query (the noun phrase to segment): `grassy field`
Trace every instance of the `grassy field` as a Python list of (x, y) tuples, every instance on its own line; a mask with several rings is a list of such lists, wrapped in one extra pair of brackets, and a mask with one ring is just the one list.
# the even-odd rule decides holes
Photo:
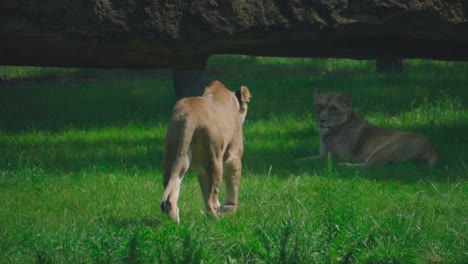
[[(219, 79), (233, 90), (247, 84), (253, 95), (244, 129), (245, 143), (244, 167), (238, 213), (215, 220), (206, 217), (196, 176), (190, 172), (183, 182), (180, 201), (181, 225), (176, 225), (160, 212), (159, 206), (163, 191), (161, 170), (166, 124), (175, 101), (169, 70), (108, 70), (0, 67), (0, 227), (0, 263), (349, 263), (465, 263), (468, 258), (468, 110), (468, 63), (408, 60), (407, 72), (400, 74), (374, 74), (374, 61), (292, 59), (237, 56), (219, 56), (209, 59), (209, 79)], [(354, 108), (374, 124), (422, 133), (431, 139), (440, 156), (440, 163), (433, 169), (414, 163), (354, 169), (339, 166), (330, 160), (297, 165), (293, 160), (319, 152), (312, 108), (314, 87), (324, 90), (352, 92)]]

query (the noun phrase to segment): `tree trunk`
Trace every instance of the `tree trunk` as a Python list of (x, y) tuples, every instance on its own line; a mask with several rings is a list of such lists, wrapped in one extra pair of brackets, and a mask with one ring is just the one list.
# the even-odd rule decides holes
[(377, 59), (376, 62), (376, 72), (380, 73), (387, 72), (403, 72), (405, 69), (406, 63), (405, 59)]
[(174, 90), (177, 100), (185, 97), (198, 96), (202, 95), (204, 89), (207, 84), (208, 80), (207, 73), (205, 69), (199, 70), (188, 70), (172, 69), (172, 75)]

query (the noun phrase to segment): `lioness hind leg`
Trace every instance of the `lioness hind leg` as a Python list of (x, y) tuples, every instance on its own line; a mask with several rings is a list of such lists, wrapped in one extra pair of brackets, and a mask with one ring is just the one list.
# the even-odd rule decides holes
[(432, 147), (426, 137), (421, 136), (417, 136), (411, 135), (403, 140), (396, 142), (391, 142), (383, 145), (378, 148), (372, 153), (369, 156), (365, 161), (366, 165), (375, 165), (406, 161), (409, 160), (425, 160), (429, 166), (433, 166), (437, 162), (438, 158), (437, 154)]
[(180, 190), (180, 185), (184, 176), (189, 168), (190, 162), (189, 156), (188, 155), (175, 161), (176, 164), (172, 170), (166, 170), (164, 174), (164, 181), (165, 189), (161, 205), (161, 210), (178, 223), (180, 222), (179, 211), (178, 204), (177, 206)]
[(219, 192), (222, 181), (222, 172), (223, 168), (222, 167), (221, 162), (214, 161), (209, 163), (212, 163), (206, 167), (205, 170), (206, 174), (199, 174), (198, 177), (202, 192), (206, 208), (207, 214), (217, 217), (217, 211), (220, 206), (219, 199)]
[(230, 159), (224, 163), (224, 178), (226, 186), (226, 200), (224, 204), (219, 209), (219, 213), (234, 213), (237, 209), (239, 188), (240, 186), (240, 182), (242, 167), (241, 161), (238, 159)]
[(377, 148), (368, 156), (364, 162), (364, 165), (367, 166), (381, 165), (395, 162), (397, 159), (401, 161), (402, 160), (406, 160), (407, 158), (402, 157), (404, 152), (404, 147), (402, 144), (394, 143), (388, 143), (383, 145), (382, 145)]
[(217, 215), (218, 214), (212, 212), (216, 212), (216, 208), (220, 206), (218, 201), (214, 203), (212, 201), (212, 194), (211, 196), (212, 191), (213, 181), (210, 173), (207, 174), (198, 174), (198, 177), (204, 201), (206, 208), (206, 210), (208, 214), (216, 217)]

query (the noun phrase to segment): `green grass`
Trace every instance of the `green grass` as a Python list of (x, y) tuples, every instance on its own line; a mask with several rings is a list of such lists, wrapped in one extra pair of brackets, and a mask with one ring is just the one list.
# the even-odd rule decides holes
[[(233, 90), (247, 84), (253, 95), (244, 129), (245, 141), (244, 167), (238, 213), (215, 220), (205, 217), (200, 189), (195, 175), (189, 172), (183, 183), (180, 200), (181, 224), (176, 225), (160, 212), (159, 205), (163, 190), (161, 168), (166, 124), (175, 101), (169, 70), (112, 70), (0, 67), (0, 151), (0, 258), (2, 263), (328, 263), (462, 263), (467, 259), (468, 211), (468, 132), (468, 63), (409, 60), (404, 74), (375, 74), (373, 61), (268, 58), (241, 56), (218, 56), (210, 59), (208, 68), (211, 79), (219, 79)], [(440, 154), (440, 163), (433, 169), (412, 162), (388, 166), (354, 169), (337, 166), (331, 160), (298, 165), (294, 159), (318, 153), (318, 138), (315, 131), (312, 101), (314, 87), (327, 90), (352, 92), (354, 108), (374, 124), (427, 134)]]

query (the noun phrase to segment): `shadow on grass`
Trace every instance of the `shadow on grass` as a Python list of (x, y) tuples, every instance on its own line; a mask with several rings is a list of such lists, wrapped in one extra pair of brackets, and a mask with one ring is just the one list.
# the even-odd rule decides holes
[(117, 79), (134, 78), (135, 76), (144, 77), (155, 77), (167, 74), (167, 70), (141, 69), (105, 69), (83, 68), (68, 68), (46, 67), (40, 67), (2, 66), (0, 69), (0, 83), (4, 88), (8, 88), (11, 85), (19, 84), (22, 82), (56, 82), (64, 84), (67, 83), (86, 83), (106, 79)]
[[(5, 139), (0, 139), (0, 151), (3, 159), (0, 163), (4, 167), (21, 167), (24, 161), (31, 165), (71, 173), (94, 167), (103, 170), (115, 170), (135, 172), (148, 170), (161, 171), (163, 137), (149, 137), (138, 141), (121, 139), (53, 143), (46, 141), (31, 144), (18, 142), (10, 144), (8, 138), (29, 131), (61, 133), (70, 130), (80, 130), (86, 131), (110, 127), (123, 128), (134, 125), (145, 128), (166, 125), (175, 100), (172, 90), (172, 81), (169, 71), (66, 69), (46, 74), (43, 81), (38, 77), (32, 81), (25, 78), (0, 85), (0, 108), (0, 130), (6, 132)], [(372, 62), (320, 60), (292, 60), (227, 56), (210, 59), (208, 70), (212, 79), (219, 79), (232, 89), (244, 83), (251, 88), (253, 96), (246, 126), (251, 122), (268, 120), (285, 115), (303, 115), (305, 111), (312, 111), (313, 88), (317, 86), (325, 90), (348, 90), (355, 94), (355, 103), (361, 115), (378, 112), (394, 116), (411, 108), (412, 102), (427, 98), (431, 102), (441, 95), (440, 90), (449, 84), (453, 89), (445, 89), (443, 93), (459, 95), (464, 105), (468, 97), (465, 90), (455, 89), (466, 84), (467, 68), (461, 64), (451, 63), (441, 65), (434, 63), (411, 69), (417, 74), (389, 75), (374, 75)], [(279, 135), (298, 139), (294, 145), (281, 144), (277, 134), (261, 135), (246, 135), (246, 151), (243, 159), (245, 171), (257, 174), (274, 174), (280, 177), (287, 177), (305, 172), (320, 171), (323, 167), (320, 162), (302, 166), (294, 165), (294, 159), (312, 155), (318, 151), (318, 138), (312, 128), (307, 126), (284, 135)], [(413, 125), (404, 129), (429, 135), (439, 153), (440, 163), (435, 169), (434, 177), (447, 174), (464, 175), (461, 159), (468, 156), (468, 151), (465, 146), (468, 139), (464, 131), (468, 131), (468, 120), (457, 123), (424, 127)], [(406, 164), (359, 170), (361, 174), (377, 179), (394, 178), (414, 183), (434, 174), (423, 165)], [(253, 147), (248, 145), (258, 140), (264, 140), (274, 144)], [(435, 72), (443, 77), (431, 78), (427, 74)], [(353, 174), (352, 170), (343, 169), (343, 174)]]
[(48, 171), (55, 171), (67, 174), (69, 173), (92, 172), (111, 172), (135, 175), (141, 173), (154, 173), (162, 171), (163, 149), (163, 138), (152, 137), (151, 138), (135, 140), (102, 140), (95, 142), (87, 142), (76, 140), (52, 143), (46, 141), (42, 141), (34, 143), (18, 143), (13, 146), (7, 146), (2, 151), (3, 157), (0, 163), (4, 169), (10, 169), (18, 171), (36, 169)]
[[(418, 162), (403, 162), (403, 163), (384, 165), (369, 167), (347, 167), (334, 162), (333, 165), (337, 172), (338, 178), (349, 179), (356, 177), (362, 177), (371, 181), (384, 181), (398, 182), (404, 184), (424, 184), (432, 182), (444, 182), (448, 183), (453, 182), (459, 182), (462, 180), (466, 180), (468, 176), (468, 170), (461, 165), (460, 163), (451, 168), (438, 166), (430, 168), (425, 165)], [(327, 166), (326, 161), (315, 161), (308, 165), (302, 165), (298, 171), (303, 171), (312, 172), (320, 177), (327, 177)]]
[[(468, 141), (468, 134), (460, 132), (468, 130), (468, 120), (458, 119), (451, 122), (424, 125), (413, 123), (413, 125), (398, 129), (415, 133), (421, 133), (429, 138), (439, 155), (439, 161), (434, 168), (428, 167), (426, 163), (419, 161), (411, 161), (381, 166), (353, 168), (335, 165), (343, 177), (353, 177), (356, 173), (371, 180), (395, 180), (406, 183), (413, 183), (424, 182), (429, 179), (433, 181), (456, 181), (468, 179), (468, 170), (467, 166), (468, 148), (464, 147)], [(295, 175), (308, 174), (324, 175), (324, 171), (327, 162), (318, 160), (297, 163), (296, 160), (304, 157), (317, 156), (319, 149), (319, 138), (312, 125), (297, 128), (286, 135), (273, 132), (259, 134), (255, 130), (249, 132), (258, 134), (252, 135), (246, 134), (244, 160), (244, 168), (249, 172), (262, 175), (270, 175), (287, 178)], [(284, 137), (288, 137), (291, 139), (285, 143)]]
[[(85, 129), (100, 128), (112, 126), (124, 126), (130, 123), (139, 124), (153, 124), (168, 119), (173, 105), (176, 100), (172, 90), (172, 81), (167, 71), (155, 71), (147, 72), (125, 71), (121, 70), (118, 75), (114, 75), (116, 70), (97, 71), (85, 70), (79, 70), (78, 73), (72, 73), (64, 77), (68, 81), (19, 81), (11, 85), (0, 84), (0, 108), (0, 130), (13, 133), (31, 130), (60, 131), (72, 128)], [(90, 76), (84, 77), (81, 71), (88, 72)]]

